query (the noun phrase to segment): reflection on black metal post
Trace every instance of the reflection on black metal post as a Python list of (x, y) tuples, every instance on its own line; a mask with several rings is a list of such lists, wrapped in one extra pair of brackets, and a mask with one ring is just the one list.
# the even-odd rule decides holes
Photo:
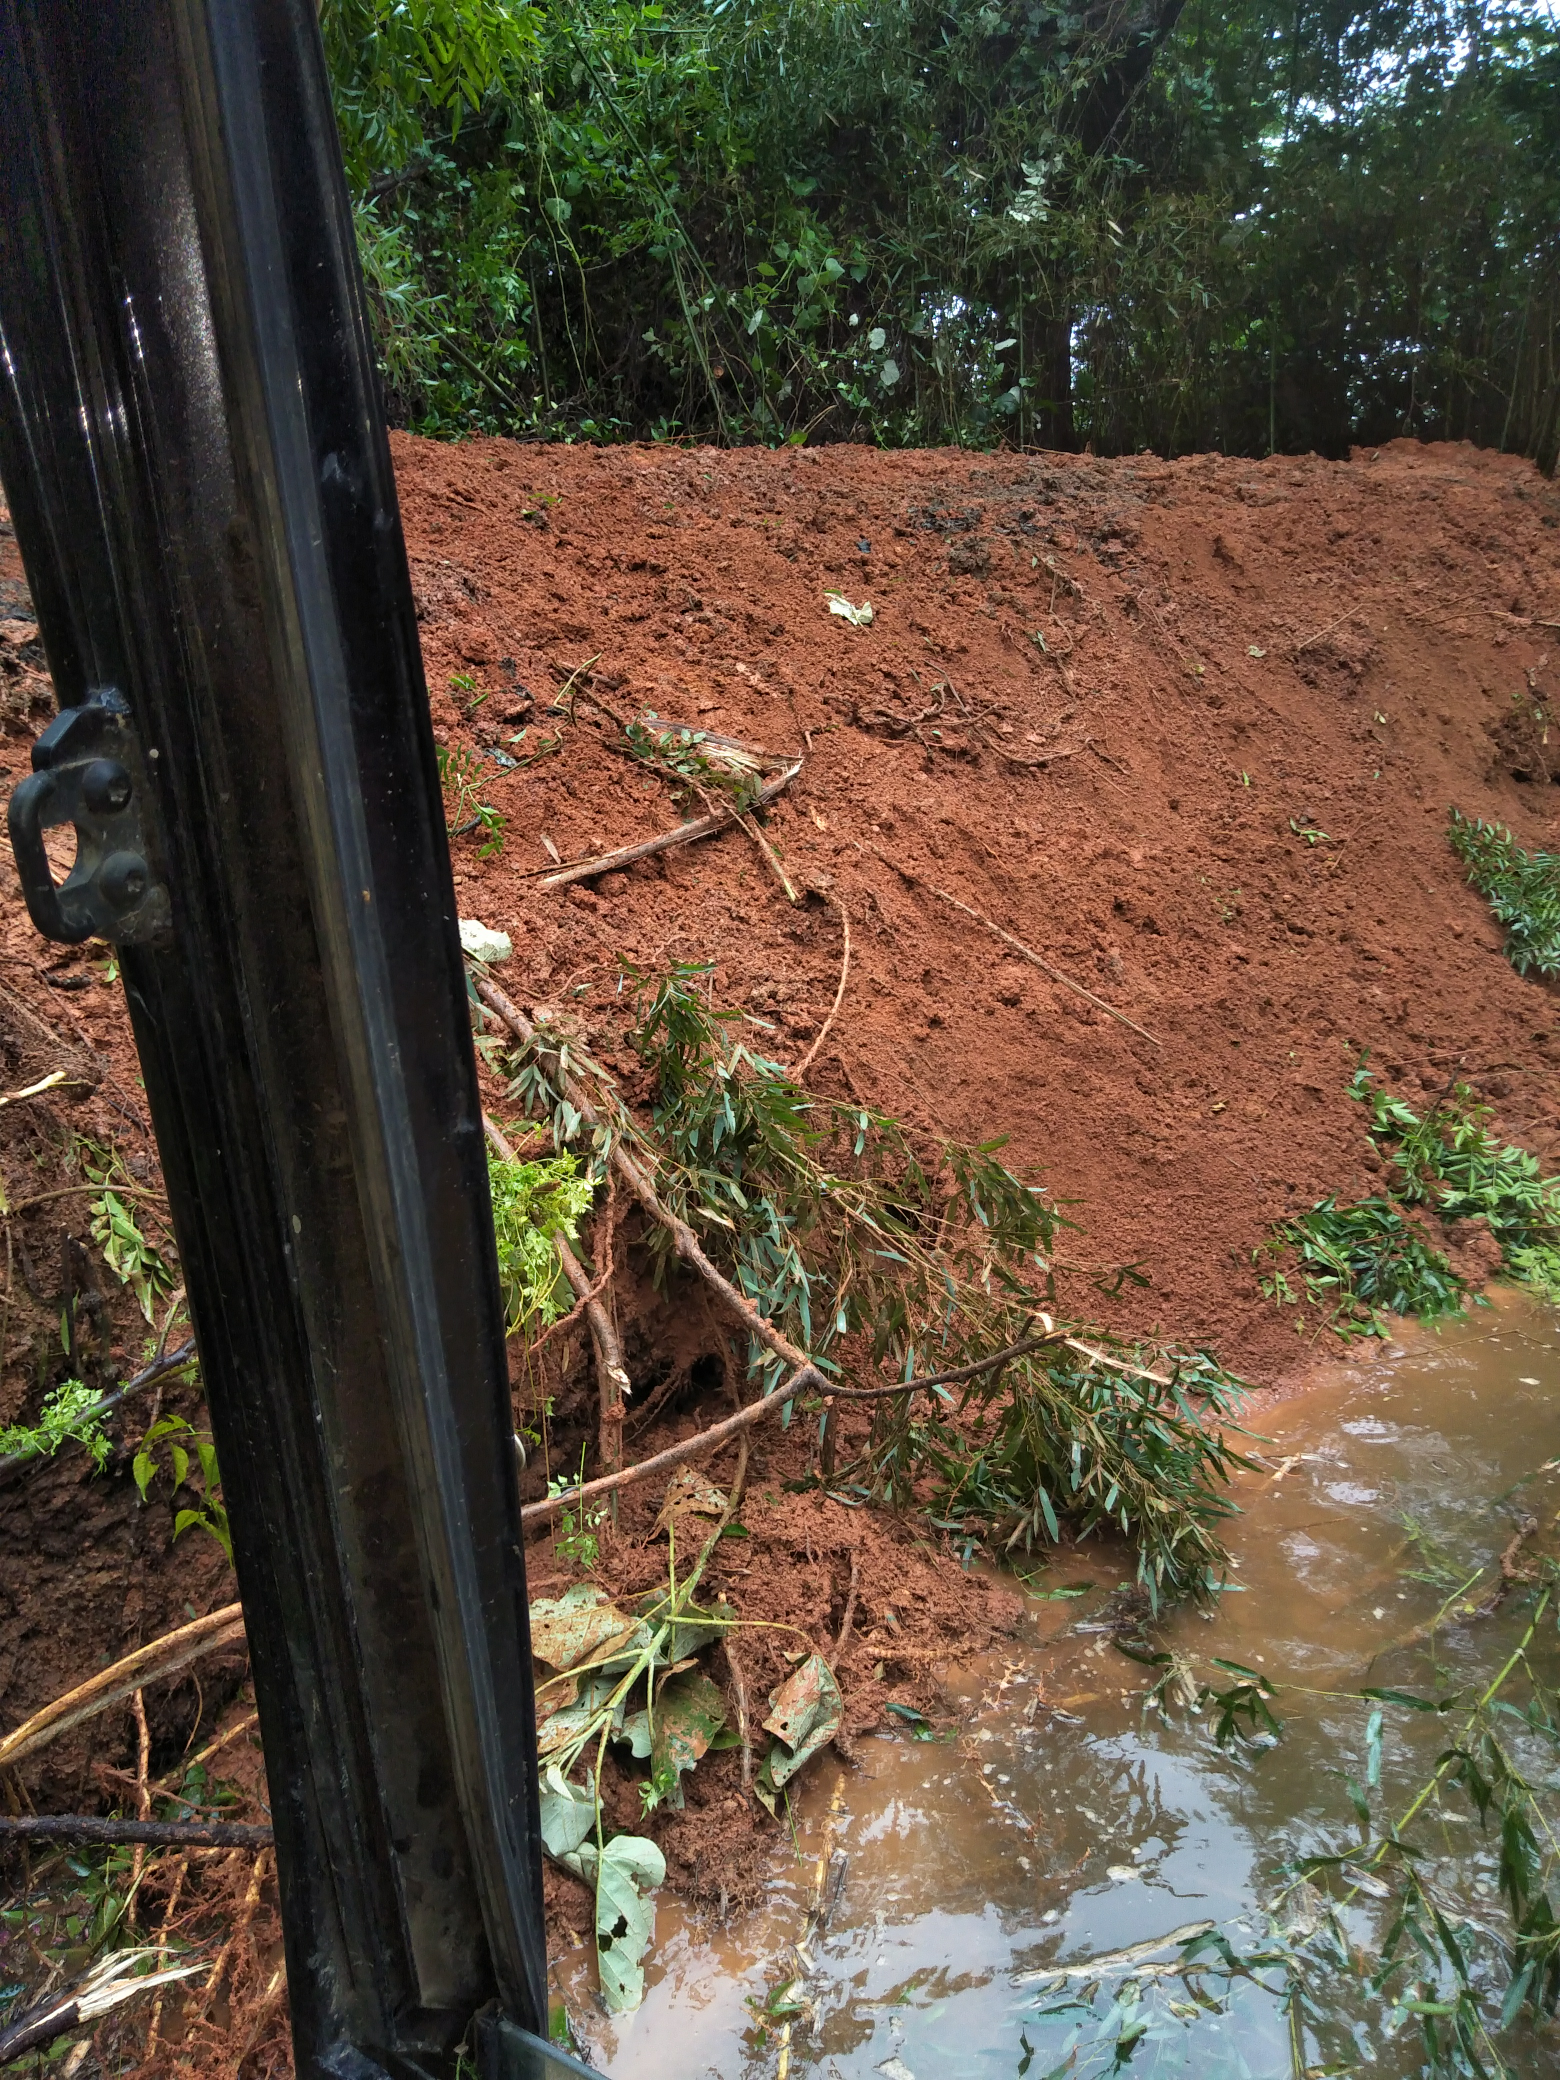
[[(454, 2074), (461, 2052), (494, 2077), (583, 2070), (547, 2050), (533, 1703), (505, 1358), (478, 1100), (442, 810), (404, 552), (312, 0), (0, 0), (0, 465), (61, 705), (10, 805), (13, 842), (34, 921), (52, 937), (117, 941), (177, 1229), (232, 1520), (274, 1816), (300, 2074)], [(51, 824), (75, 827), (78, 864), (56, 889), (43, 844)]]

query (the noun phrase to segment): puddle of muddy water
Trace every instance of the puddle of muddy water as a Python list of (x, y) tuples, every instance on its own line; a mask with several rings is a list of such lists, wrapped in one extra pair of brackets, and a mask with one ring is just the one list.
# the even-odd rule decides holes
[[(1424, 1633), (1456, 1583), (1497, 1560), (1524, 1510), (1550, 1524), (1560, 1503), (1560, 1477), (1544, 1466), (1560, 1452), (1560, 1320), (1506, 1294), (1492, 1308), (1386, 1351), (1375, 1345), (1320, 1389), (1263, 1419), (1269, 1474), (1243, 1477), (1232, 1588), (1211, 1620), (1179, 1612), (1158, 1634), (1222, 1687), (1214, 1656), (1261, 1671), (1280, 1687), (1281, 1740), (1216, 1748), (1206, 1717), (1171, 1721), (1143, 1704), (1152, 1675), (1115, 1649), (1097, 1614), (1122, 1572), (1089, 1547), (1029, 1578), (1034, 1600), (1012, 1646), (950, 1682), (958, 1727), (945, 1741), (878, 1736), (861, 1744), (861, 1769), (824, 1759), (793, 1812), (795, 1838), (778, 1852), (766, 1906), (720, 1929), (663, 1901), (642, 2011), (613, 2026), (596, 2014), (584, 1960), (565, 1961), (560, 1980), (596, 2063), (619, 2080), (764, 2080), (780, 2070), (781, 2020), (758, 2013), (799, 1970), (796, 1955), (822, 1852), (849, 1859), (829, 1926), (809, 1939), (785, 2052), (788, 2074), (831, 2080), (1043, 2080), (1063, 2059), (1081, 2022), (1080, 2073), (1111, 2063), (1082, 2053), (1110, 2005), (1110, 1988), (1089, 2010), (1047, 2015), (1059, 1997), (1022, 1979), (1212, 1919), (1239, 1950), (1258, 1947), (1285, 1859), (1337, 1850), (1352, 1838), (1344, 1776), (1365, 1779), (1367, 1705), (1354, 1695), (1364, 1686), (1434, 1691)], [(1288, 2076), (1321, 2054), (1313, 2039), (1295, 2060), (1287, 2020), (1272, 1995), (1239, 1981), (1222, 2012), (1198, 2012), (1179, 1981), (1161, 1982), (1133, 2072)], [(1522, 1597), (1478, 1619), (1455, 1603), (1435, 1634), (1445, 1690), (1486, 1682), (1521, 1634)], [(1394, 1811), (1426, 1780), (1447, 1736), (1435, 1715), (1392, 1714), (1380, 1782)], [(1439, 1825), (1469, 1913), (1495, 1901), (1496, 1846), (1449, 1800)], [(1560, 2035), (1528, 2036), (1512, 2069), (1535, 2074), (1560, 2069)], [(1387, 2076), (1419, 2071), (1410, 2028), (1369, 2069)], [(1094, 1586), (1080, 1598), (1046, 1594), (1085, 1580)]]

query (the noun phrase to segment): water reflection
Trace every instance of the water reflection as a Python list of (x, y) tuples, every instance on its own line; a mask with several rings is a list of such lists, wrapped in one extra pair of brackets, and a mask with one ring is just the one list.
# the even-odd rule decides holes
[[(1081, 1980), (1046, 1996), (1024, 1977), (1148, 1941), (1205, 1918), (1244, 1949), (1261, 1939), (1276, 1866), (1292, 1855), (1336, 1847), (1350, 1820), (1344, 1779), (1365, 1780), (1367, 1706), (1329, 1691), (1429, 1686), (1431, 1626), (1446, 1681), (1470, 1686), (1494, 1667), (1522, 1625), (1519, 1597), (1491, 1613), (1458, 1601), (1460, 1585), (1498, 1559), (1524, 1509), (1553, 1520), (1560, 1497), (1551, 1461), (1560, 1450), (1560, 1334), (1551, 1316), (1504, 1295), (1491, 1310), (1340, 1370), (1328, 1385), (1265, 1419), (1267, 1470), (1245, 1481), (1232, 1587), (1210, 1619), (1180, 1613), (1160, 1637), (1205, 1673), (1215, 1656), (1260, 1672), (1282, 1687), (1283, 1739), (1273, 1746), (1215, 1748), (1206, 1719), (1172, 1722), (1143, 1704), (1153, 1674), (1123, 1656), (1100, 1628), (1100, 1607), (1119, 1580), (1096, 1548), (1063, 1558), (1035, 1587), (1089, 1577), (1095, 1591), (1079, 1601), (1036, 1600), (1010, 1649), (955, 1680), (960, 1729), (950, 1745), (890, 1734), (862, 1743), (860, 1770), (828, 1759), (813, 1771), (764, 1909), (720, 1931), (663, 1903), (645, 2008), (616, 2027), (593, 2013), (582, 1959), (563, 1973), (572, 2011), (584, 2019), (593, 2058), (619, 2080), (755, 2080), (775, 2074), (786, 2019), (788, 2073), (838, 2080), (992, 2080), (1047, 2075), (1093, 2033), (1101, 2006), (1080, 2010)], [(1285, 2076), (1295, 2070), (1288, 2020), (1268, 1993), (1247, 1984), (1221, 2014), (1162, 1997), (1134, 2058), (1134, 2072)], [(1378, 1770), (1387, 1803), (1423, 1783), (1445, 1729), (1398, 1715), (1387, 1730)], [(849, 1858), (843, 1896), (796, 1961), (824, 1836)], [(1442, 1821), (1446, 1846), (1473, 1844), (1464, 1872), (1473, 1906), (1493, 1891), (1494, 1852), (1450, 1805)], [(1410, 2074), (1419, 2063), (1409, 2038), (1375, 2072)], [(1533, 2073), (1555, 2069), (1554, 2043), (1532, 2046)], [(775, 1990), (790, 1982), (795, 2014), (775, 2012)], [(1367, 1900), (1356, 1915), (1357, 1939), (1368, 1937)]]

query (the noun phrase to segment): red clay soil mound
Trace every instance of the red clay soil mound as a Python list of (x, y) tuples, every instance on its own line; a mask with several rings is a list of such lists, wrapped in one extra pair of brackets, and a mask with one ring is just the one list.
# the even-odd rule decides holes
[[(400, 436), (395, 445), (436, 728), (444, 743), (534, 761), (509, 771), (484, 758), (480, 795), (509, 820), (502, 855), (482, 861), (480, 831), (455, 843), (460, 910), (512, 934), (511, 995), (572, 1000), (609, 1060), (621, 1036), (618, 961), (713, 960), (716, 999), (772, 1021), (781, 1058), (799, 1058), (834, 999), (842, 933), (829, 903), (790, 907), (747, 839), (733, 832), (560, 895), (537, 887), (553, 848), (566, 862), (650, 835), (676, 820), (662, 785), (613, 752), (582, 702), (573, 728), (545, 713), (572, 671), (620, 713), (646, 710), (805, 757), (767, 825), (797, 885), (837, 895), (853, 920), (854, 956), (845, 1001), (809, 1078), (958, 1139), (1008, 1136), (1013, 1166), (1042, 1175), (1080, 1224), (1061, 1296), (1069, 1310), (1195, 1346), (1270, 1384), (1297, 1366), (1296, 1339), (1260, 1295), (1251, 1255), (1270, 1223), (1330, 1192), (1362, 1193), (1377, 1171), (1346, 1083), (1361, 1051), (1410, 1099), (1462, 1075), (1493, 1104), (1505, 1132), (1559, 1163), (1560, 1018), (1552, 991), (1511, 971), (1485, 904), (1468, 889), (1444, 836), (1449, 807), (1508, 822), (1530, 846), (1555, 842), (1560, 762), (1545, 703), (1560, 642), (1560, 493), (1525, 464), (1462, 447), (1399, 444), (1346, 461), (972, 456), (950, 452), (531, 449), (488, 439), (452, 447)], [(975, 909), (1147, 1032), (1144, 1039), (1042, 973), (927, 886)], [(830, 592), (874, 609), (865, 628), (830, 612)]]

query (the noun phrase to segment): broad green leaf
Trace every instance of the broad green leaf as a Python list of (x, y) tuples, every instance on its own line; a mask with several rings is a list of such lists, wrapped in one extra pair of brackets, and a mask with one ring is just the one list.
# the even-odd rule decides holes
[(770, 1698), (770, 1712), (763, 1724), (777, 1739), (768, 1759), (770, 1778), (778, 1790), (824, 1745), (833, 1738), (843, 1722), (843, 1703), (833, 1672), (819, 1654), (810, 1656)]
[(653, 1781), (674, 1790), (675, 1800), (680, 1803), (680, 1789), (675, 1789), (677, 1776), (694, 1768), (724, 1724), (727, 1715), (724, 1697), (714, 1682), (697, 1667), (667, 1679), (656, 1700), (651, 1753)]
[(646, 1838), (620, 1834), (607, 1842), (599, 1856), (594, 1842), (583, 1841), (574, 1858), (581, 1875), (596, 1887), (596, 1929), (598, 1964), (603, 2000), (610, 2014), (630, 2013), (642, 2003), (644, 1992), (642, 1960), (654, 1934), (654, 1907), (649, 1895), (665, 1881), (666, 1869), (662, 1851)]
[(586, 1582), (573, 1585), (559, 1599), (539, 1599), (530, 1605), (531, 1646), (535, 1657), (563, 1672), (582, 1663), (599, 1660), (605, 1651), (627, 1640), (634, 1633), (637, 1621), (618, 1610), (598, 1587)]
[(543, 1842), (547, 1850), (561, 1861), (573, 1856), (594, 1832), (596, 1823), (595, 1802), (592, 1789), (568, 1783), (555, 1764), (549, 1763), (542, 1771), (540, 1787), (540, 1825)]

